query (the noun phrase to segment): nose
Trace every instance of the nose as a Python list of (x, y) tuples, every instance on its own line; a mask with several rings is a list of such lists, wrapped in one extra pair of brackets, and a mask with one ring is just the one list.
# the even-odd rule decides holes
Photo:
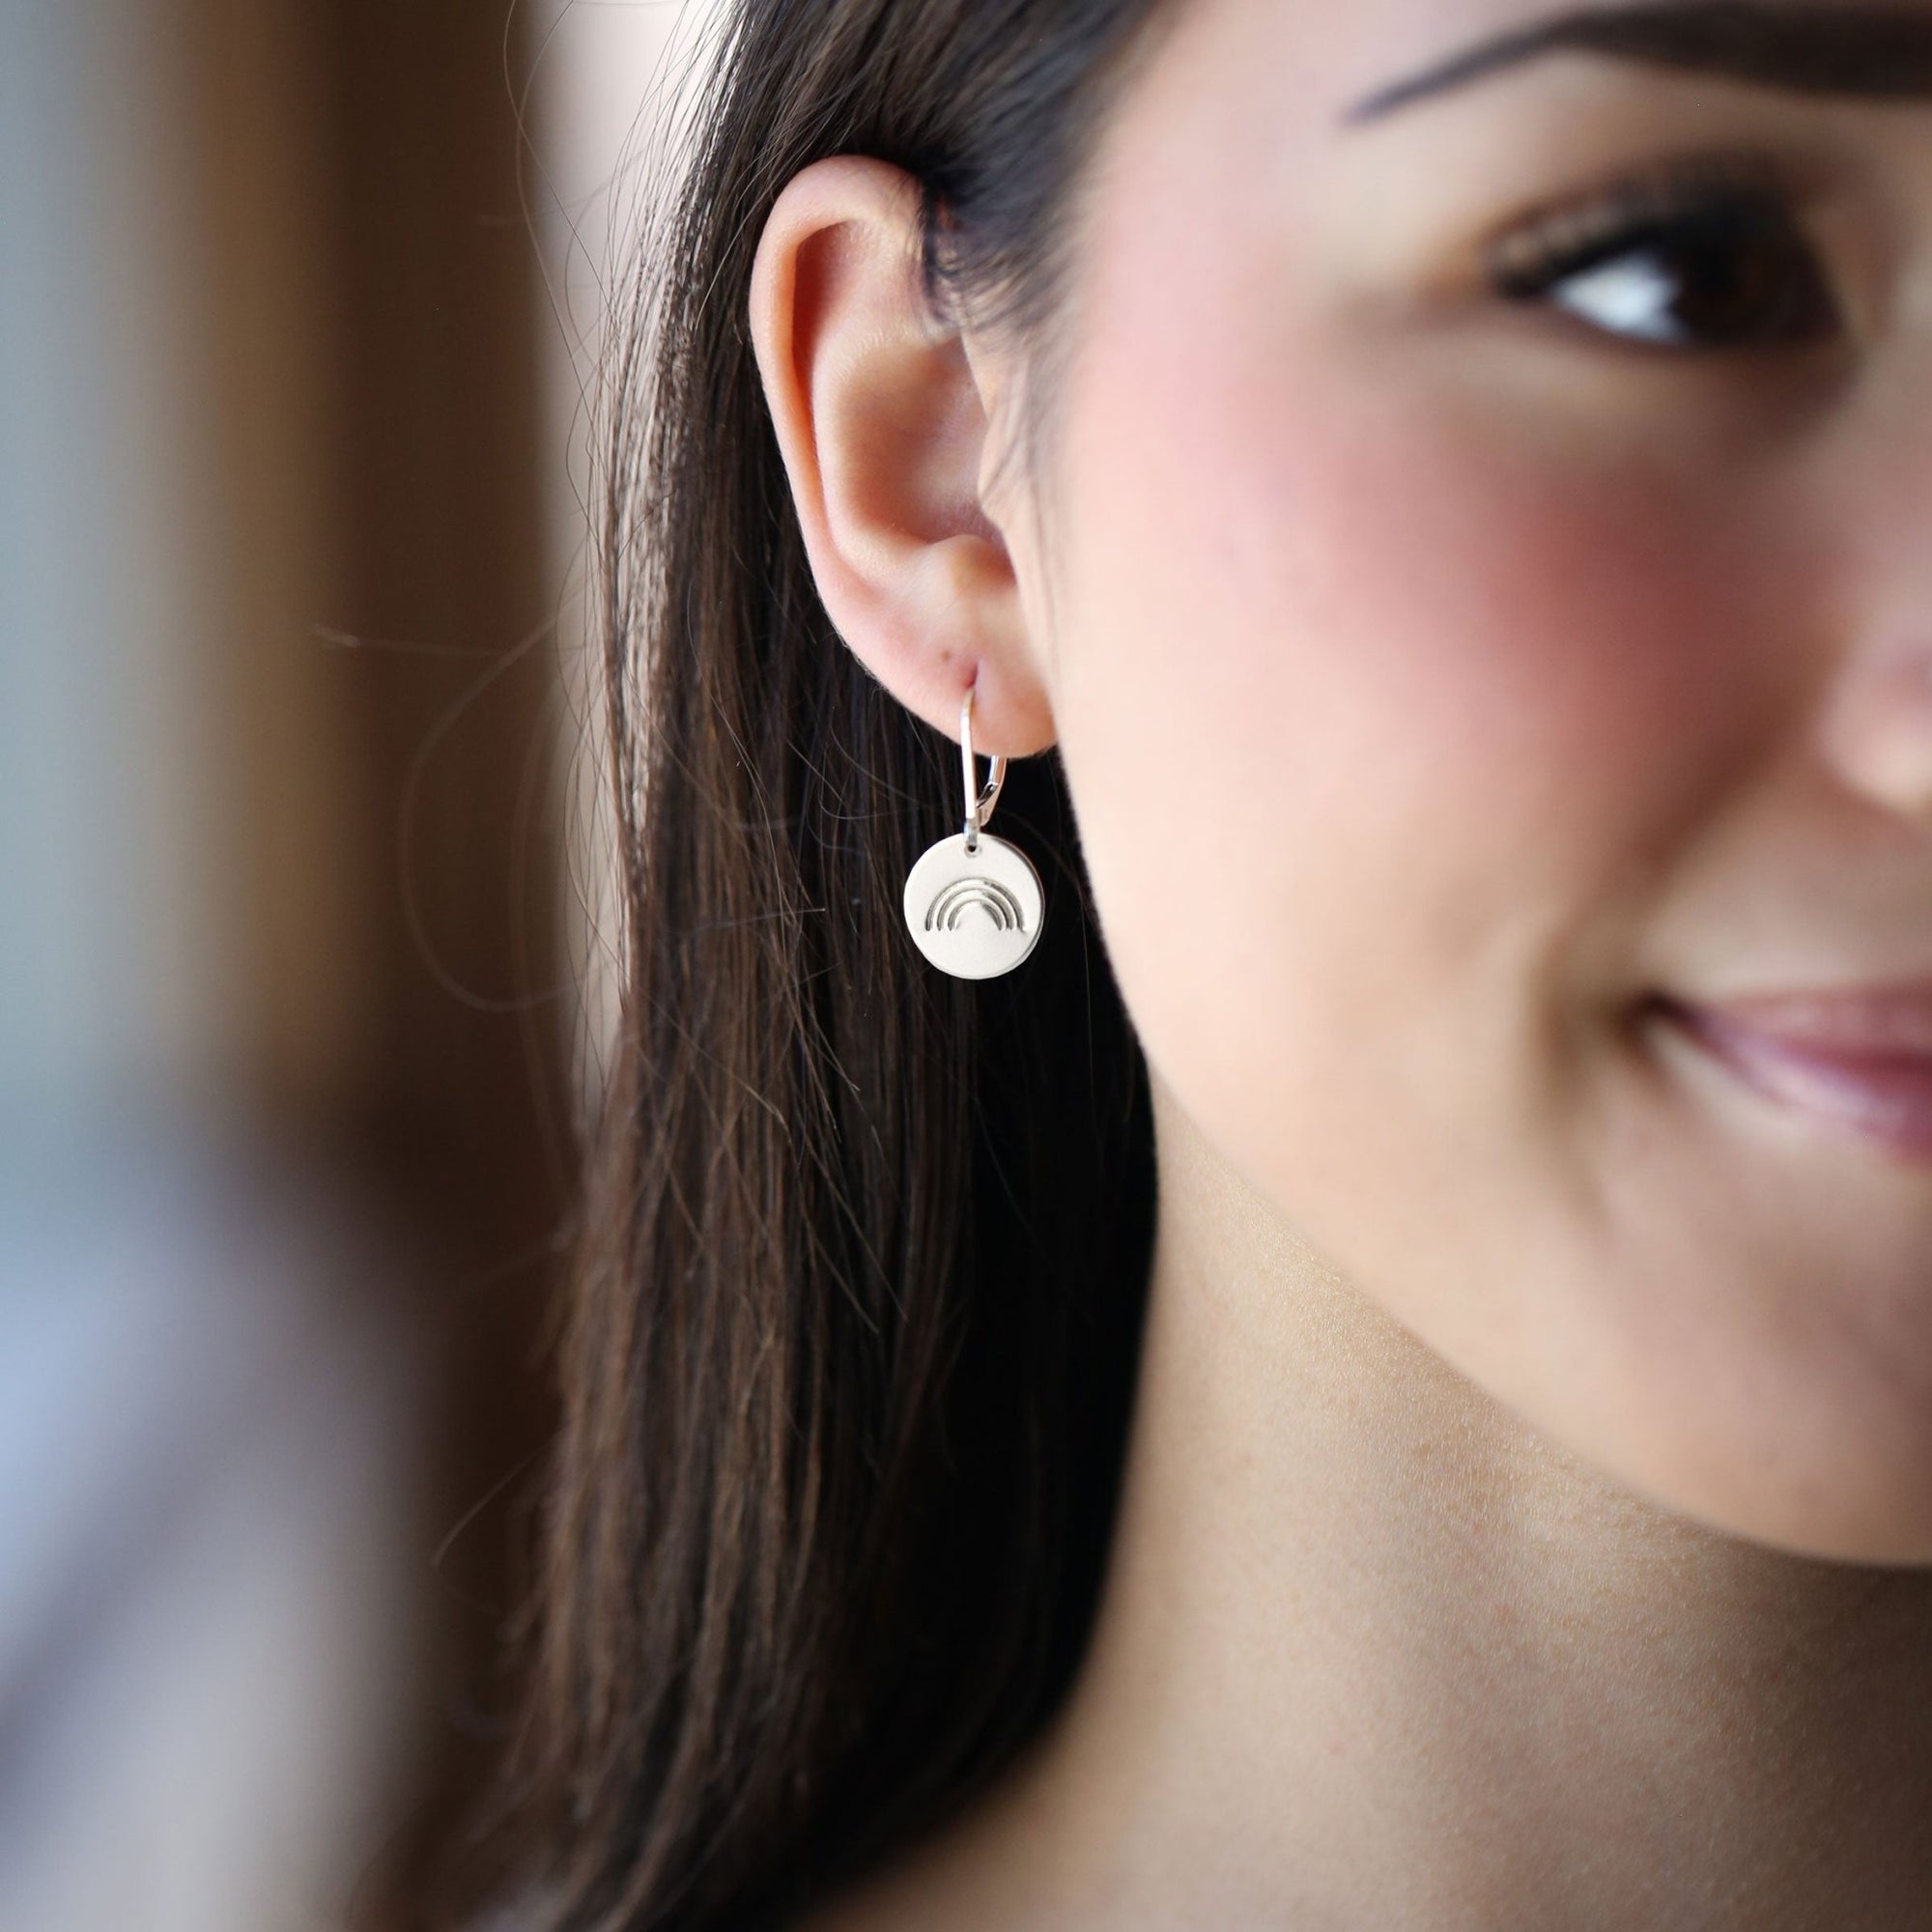
[(1839, 645), (1815, 717), (1824, 755), (1839, 781), (1873, 806), (1932, 831), (1932, 330), (1923, 323), (1898, 335), (1876, 360), (1857, 401), (1838, 420), (1824, 497), (1835, 559)]
[(1912, 639), (1861, 653), (1842, 667), (1822, 719), (1823, 752), (1838, 780), (1870, 802), (1893, 813), (1932, 827), (1932, 609), (1918, 614), (1924, 630)]

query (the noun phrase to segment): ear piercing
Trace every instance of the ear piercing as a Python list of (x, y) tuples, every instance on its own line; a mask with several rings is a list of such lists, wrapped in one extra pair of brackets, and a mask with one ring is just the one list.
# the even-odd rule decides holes
[(934, 843), (917, 862), (906, 882), (903, 903), (907, 928), (928, 962), (960, 980), (982, 980), (1000, 976), (1018, 966), (1034, 950), (1044, 919), (1043, 889), (1033, 864), (1019, 848), (984, 830), (1003, 786), (1007, 759), (993, 755), (985, 787), (979, 786), (971, 731), (973, 691), (968, 689), (960, 715), (960, 744), (965, 808), (964, 833)]

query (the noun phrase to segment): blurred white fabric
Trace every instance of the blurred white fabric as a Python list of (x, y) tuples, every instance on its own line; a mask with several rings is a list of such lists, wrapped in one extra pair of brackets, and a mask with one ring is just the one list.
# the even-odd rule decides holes
[(129, 1147), (93, 1155), (14, 1145), (0, 1160), (0, 1926), (43, 1932), (272, 1932), (341, 1924), (356, 1872), (374, 1852), (394, 1797), (395, 1710), (404, 1704), (413, 1497), (397, 1493), (415, 1405), (407, 1346), (375, 1316), (358, 1325), (342, 1319), (344, 1269), (362, 1267), (326, 1213), (250, 1172)]

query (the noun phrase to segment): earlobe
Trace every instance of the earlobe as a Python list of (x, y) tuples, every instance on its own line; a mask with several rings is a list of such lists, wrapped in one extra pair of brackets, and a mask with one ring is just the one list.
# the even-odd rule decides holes
[(983, 751), (1016, 757), (1044, 749), (1055, 738), (1050, 704), (1027, 633), (1009, 548), (979, 494), (989, 410), (958, 331), (932, 314), (920, 282), (920, 189), (905, 172), (868, 157), (838, 156), (809, 167), (781, 193), (761, 238), (752, 284), (751, 327), (758, 364), (815, 579), (834, 626), (869, 669), (908, 709), (953, 737), (963, 696), (974, 688), (976, 735)]

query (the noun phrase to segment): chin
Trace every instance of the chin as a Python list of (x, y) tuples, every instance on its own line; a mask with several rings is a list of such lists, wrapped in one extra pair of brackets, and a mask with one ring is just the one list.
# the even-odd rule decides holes
[[(1783, 1554), (1825, 1562), (1890, 1568), (1932, 1568), (1932, 1510), (1921, 1496), (1874, 1494), (1858, 1498), (1856, 1507), (1847, 1508), (1843, 1497), (1779, 1492), (1716, 1499), (1696, 1498), (1674, 1512), (1712, 1531)], [(1654, 1498), (1669, 1508), (1666, 1498)]]
[(1730, 1428), (1720, 1400), (1680, 1418), (1666, 1433), (1652, 1434), (1635, 1450), (1628, 1439), (1612, 1454), (1590, 1457), (1601, 1468), (1657, 1508), (1724, 1536), (1794, 1556), (1831, 1562), (1900, 1568), (1932, 1566), (1932, 1409), (1903, 1414), (1883, 1400), (1835, 1402), (1809, 1391), (1782, 1403), (1771, 1401)]

